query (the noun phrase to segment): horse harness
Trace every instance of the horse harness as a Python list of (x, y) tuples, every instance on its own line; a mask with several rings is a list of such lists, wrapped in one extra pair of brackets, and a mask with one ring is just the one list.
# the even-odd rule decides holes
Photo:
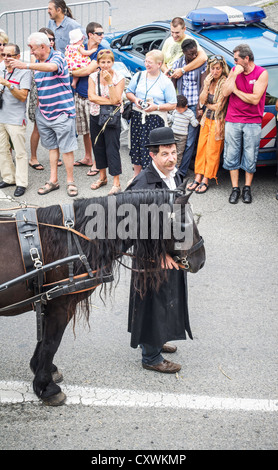
[[(35, 295), (27, 299), (5, 307), (1, 308), (0, 312), (2, 312), (32, 304), (36, 313), (37, 331), (37, 341), (41, 343), (43, 332), (43, 319), (46, 303), (62, 295), (74, 294), (94, 289), (100, 284), (113, 281), (113, 277), (112, 273), (105, 274), (101, 278), (97, 276), (97, 271), (93, 271), (86, 256), (82, 250), (79, 239), (82, 234), (74, 230), (75, 222), (73, 204), (66, 204), (61, 206), (63, 217), (63, 226), (54, 226), (54, 227), (67, 229), (68, 256), (64, 258), (45, 265), (43, 261), (43, 254), (40, 237), (39, 224), (37, 217), (36, 208), (28, 207), (18, 210), (15, 216), (18, 236), (24, 268), (26, 274), (19, 276), (12, 280), (0, 285), (0, 292), (21, 282), (27, 282), (28, 289)], [(45, 273), (66, 264), (68, 265), (69, 273), (68, 279), (57, 281), (53, 284), (44, 284), (45, 278)], [(74, 276), (74, 263), (80, 260), (86, 270), (85, 274)], [(74, 242), (78, 251), (78, 255), (72, 255)]]

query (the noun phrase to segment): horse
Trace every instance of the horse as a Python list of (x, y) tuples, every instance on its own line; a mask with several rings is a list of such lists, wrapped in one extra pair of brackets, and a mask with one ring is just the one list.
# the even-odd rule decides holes
[[(114, 195), (84, 199), (76, 199), (67, 209), (73, 217), (69, 217), (63, 206), (57, 205), (35, 209), (42, 257), (34, 258), (34, 267), (27, 272), (19, 240), (18, 227), (16, 218), (2, 217), (0, 221), (0, 316), (14, 316), (38, 308), (38, 329), (40, 333), (34, 353), (30, 361), (30, 366), (34, 375), (33, 386), (34, 393), (45, 404), (51, 406), (62, 405), (67, 398), (58, 384), (64, 378), (53, 361), (67, 326), (71, 320), (75, 324), (78, 310), (88, 322), (90, 318), (89, 297), (97, 286), (111, 285), (115, 271), (123, 261), (123, 256), (129, 256), (132, 261), (132, 269), (137, 288), (144, 297), (147, 283), (154, 289), (158, 289), (168, 272), (161, 266), (168, 252), (182, 268), (195, 273), (205, 264), (205, 250), (203, 240), (198, 231), (193, 215), (191, 219), (192, 239), (185, 250), (181, 236), (175, 236), (173, 229), (175, 219), (174, 208), (179, 207), (181, 211), (181, 226), (185, 226), (185, 219), (191, 211), (188, 194), (182, 188), (175, 190), (157, 190), (127, 191)], [(164, 209), (155, 216), (149, 213), (142, 223), (142, 208), (148, 208), (152, 206)], [(158, 233), (154, 236), (148, 224), (154, 220), (159, 225)], [(25, 219), (24, 212), (20, 211), (16, 216), (20, 223)], [(162, 226), (166, 224), (171, 229), (166, 238)], [(41, 284), (38, 289), (38, 278)]]

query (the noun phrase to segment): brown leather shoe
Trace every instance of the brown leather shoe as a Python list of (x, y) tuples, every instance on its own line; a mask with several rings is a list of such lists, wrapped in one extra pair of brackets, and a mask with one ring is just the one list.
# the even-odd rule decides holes
[(163, 373), (174, 373), (178, 372), (181, 368), (181, 365), (174, 363), (165, 359), (160, 363), (155, 365), (150, 365), (142, 363), (143, 368)]
[(167, 343), (165, 343), (162, 348), (162, 352), (165, 353), (175, 353), (177, 351), (177, 347), (169, 344)]

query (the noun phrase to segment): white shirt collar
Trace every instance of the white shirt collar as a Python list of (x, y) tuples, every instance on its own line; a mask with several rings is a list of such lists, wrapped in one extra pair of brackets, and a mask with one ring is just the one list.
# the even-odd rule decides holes
[(174, 178), (175, 175), (177, 171), (177, 169), (176, 167), (173, 169), (168, 177), (162, 172), (158, 169), (154, 161), (152, 159), (152, 163), (155, 169), (159, 175), (164, 181), (170, 190), (171, 189), (176, 189), (176, 184)]

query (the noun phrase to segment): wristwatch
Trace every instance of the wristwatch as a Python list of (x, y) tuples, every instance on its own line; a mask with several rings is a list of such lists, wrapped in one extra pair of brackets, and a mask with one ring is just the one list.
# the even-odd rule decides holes
[(12, 84), (9, 88), (11, 90), (13, 90), (15, 87), (16, 86)]
[(185, 74), (186, 72), (182, 66), (181, 71), (182, 69), (182, 74)]

